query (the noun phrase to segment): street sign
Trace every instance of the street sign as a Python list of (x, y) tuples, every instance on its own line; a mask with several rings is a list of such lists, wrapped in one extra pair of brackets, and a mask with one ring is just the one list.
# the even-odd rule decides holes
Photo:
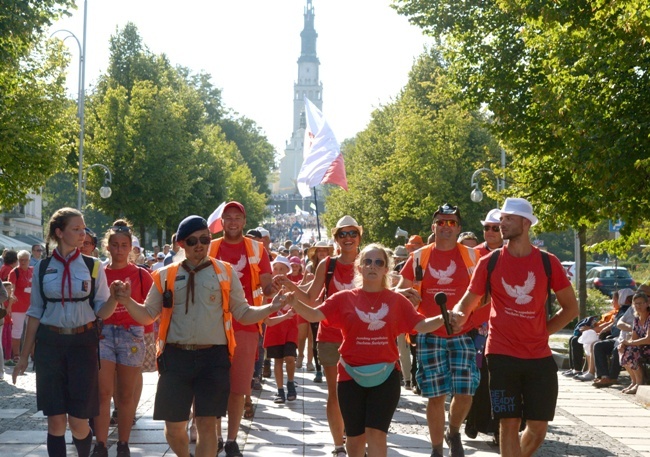
[(616, 221), (609, 220), (609, 232), (617, 232), (626, 224), (620, 219)]

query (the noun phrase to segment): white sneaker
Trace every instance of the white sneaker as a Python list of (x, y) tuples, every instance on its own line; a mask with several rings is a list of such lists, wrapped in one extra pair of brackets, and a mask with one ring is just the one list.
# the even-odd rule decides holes
[(312, 372), (315, 371), (315, 368), (313, 363), (312, 362), (308, 362), (307, 365), (307, 370), (308, 372)]
[(577, 377), (576, 379), (580, 380), (581, 381), (592, 381), (595, 379), (595, 375), (591, 373), (588, 372), (584, 374)]

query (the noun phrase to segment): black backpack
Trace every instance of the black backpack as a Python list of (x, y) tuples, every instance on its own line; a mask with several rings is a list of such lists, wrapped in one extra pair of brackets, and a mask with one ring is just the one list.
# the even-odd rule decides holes
[[(81, 254), (81, 256), (88, 269), (91, 276), (91, 284), (90, 293), (85, 297), (67, 299), (68, 301), (77, 302), (88, 300), (90, 306), (94, 309), (95, 286), (95, 282), (99, 269), (99, 260), (95, 258)], [(39, 289), (45, 308), (48, 302), (57, 302), (61, 299), (51, 299), (46, 297), (43, 288), (43, 279), (44, 277), (52, 257), (48, 257), (40, 261), (38, 271), (39, 285)]]

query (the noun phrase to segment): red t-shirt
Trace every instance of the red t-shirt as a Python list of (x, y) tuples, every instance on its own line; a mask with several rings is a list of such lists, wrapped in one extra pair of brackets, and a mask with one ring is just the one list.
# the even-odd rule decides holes
[[(532, 253), (524, 257), (512, 257), (506, 247), (502, 250), (491, 276), (491, 306), (489, 318), (489, 332), (486, 348), (486, 354), (502, 354), (524, 359), (533, 359), (551, 356), (548, 340), (546, 305), (547, 291), (547, 278), (539, 249), (533, 247)], [(487, 278), (487, 267), (490, 256), (481, 257), (473, 276), (469, 290), (476, 295), (484, 295)], [(555, 292), (560, 291), (571, 285), (559, 260), (554, 255), (548, 254), (551, 265), (551, 287)]]
[[(137, 303), (143, 303), (153, 283), (152, 278), (148, 270), (129, 263), (126, 267), (119, 269), (105, 268), (106, 278), (109, 285), (115, 280), (128, 281), (131, 283), (131, 296)], [(131, 326), (142, 326), (138, 322), (133, 319), (123, 305), (118, 304), (113, 314), (108, 318), (104, 320), (104, 324), (122, 326), (127, 328)]]
[(8, 279), (9, 274), (13, 268), (14, 268), (18, 265), (16, 264), (12, 265), (14, 266), (8, 266), (10, 265), (3, 264), (0, 268), (0, 280), (5, 281), (9, 280)]
[(18, 267), (15, 268), (10, 272), (8, 280), (14, 285), (14, 294), (18, 300), (12, 305), (12, 312), (25, 313), (28, 309), (30, 305), (31, 295), (31, 288), (33, 272), (33, 266), (30, 266), (26, 271), (21, 269), (17, 274)]
[(473, 248), (477, 253), (479, 258), (484, 256), (488, 254), (492, 251), (487, 248), (487, 244), (488, 243), (484, 242)]
[[(281, 346), (288, 342), (291, 342), (297, 345), (298, 343), (298, 330), (297, 315), (292, 316), (294, 317), (285, 320), (280, 323), (273, 326), (266, 325), (263, 345), (265, 348), (273, 346)], [(274, 317), (281, 316), (285, 313), (282, 310), (270, 315), (269, 317)]]
[[(418, 313), (409, 300), (402, 295), (389, 290), (371, 293), (356, 289), (339, 292), (331, 296), (317, 308), (323, 312), (331, 326), (342, 330), (343, 341), (338, 351), (347, 364), (355, 366), (395, 362), (400, 358), (396, 342), (397, 336), (406, 332), (410, 332), (417, 323), (424, 319), (424, 316)], [(338, 382), (352, 379), (340, 363), (338, 369)]]
[[(337, 260), (332, 277), (329, 283), (327, 296), (330, 297), (338, 291), (349, 290), (354, 288), (354, 264), (344, 264)], [(317, 338), (317, 342), (340, 343), (344, 340), (340, 330), (332, 327), (327, 319), (320, 322)], [(326, 279), (331, 259), (329, 256), (325, 262)]]
[[(253, 307), (252, 282), (246, 249), (244, 240), (235, 244), (228, 243), (224, 240), (220, 244), (219, 250), (216, 256), (217, 259), (230, 263), (234, 269), (233, 274), (236, 274), (240, 280), (248, 303)], [(259, 274), (272, 274), (272, 270), (268, 254), (264, 248), (260, 246)], [(243, 325), (235, 320), (233, 327), (235, 331), (243, 330), (257, 332), (258, 328), (257, 324), (247, 325)]]
[(296, 284), (300, 284), (303, 278), (303, 274), (301, 273), (297, 275), (287, 275), (287, 277), (288, 279)]
[[(447, 296), (446, 310), (451, 310), (464, 294), (470, 282), (470, 276), (462, 256), (458, 248), (447, 251), (442, 251), (434, 248), (430, 254), (428, 266), (423, 267), (423, 277), (421, 291), (422, 299), (418, 311), (427, 317), (433, 317), (441, 314), (441, 310), (434, 298), (438, 292), (444, 292)], [(415, 281), (412, 255), (411, 255), (400, 272), (403, 277), (411, 281)], [(468, 320), (460, 332), (452, 334), (451, 336), (463, 334), (473, 328), (473, 320)], [(441, 337), (448, 337), (445, 327), (441, 326), (434, 334)]]

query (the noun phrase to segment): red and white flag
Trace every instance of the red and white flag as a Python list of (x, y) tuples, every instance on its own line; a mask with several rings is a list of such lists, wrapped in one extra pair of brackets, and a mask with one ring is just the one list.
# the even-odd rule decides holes
[(303, 197), (311, 197), (311, 188), (323, 183), (336, 184), (347, 191), (347, 181), (343, 157), (340, 150), (340, 146), (322, 113), (306, 96), (305, 98), (306, 130), (303, 151), (303, 163), (297, 178), (298, 190)]
[(207, 220), (208, 226), (211, 233), (215, 234), (223, 230), (222, 221), (222, 215), (226, 204), (225, 200), (214, 210)]

